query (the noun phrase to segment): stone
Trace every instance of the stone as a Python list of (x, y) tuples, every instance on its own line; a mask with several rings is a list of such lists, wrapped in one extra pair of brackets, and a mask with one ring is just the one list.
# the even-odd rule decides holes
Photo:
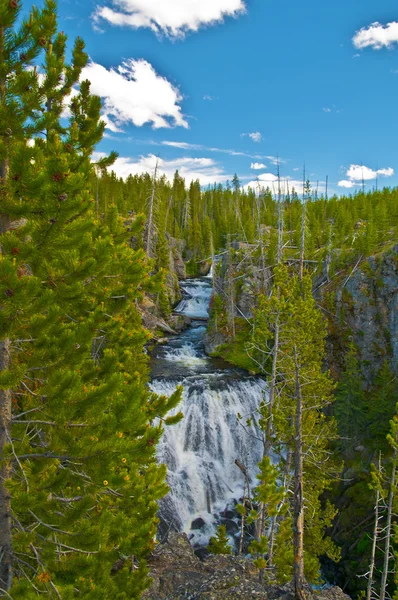
[[(252, 597), (261, 600), (294, 600), (294, 594), (291, 586), (272, 586), (260, 583), (258, 579), (258, 571), (254, 566), (251, 560), (231, 555), (210, 556), (202, 561), (196, 556), (185, 533), (170, 533), (164, 543), (158, 545), (149, 560), (148, 564), (153, 581), (152, 585), (141, 597), (146, 600), (247, 600)], [(320, 592), (316, 592), (308, 588), (307, 596), (308, 600), (350, 600), (339, 588), (331, 587)]]
[(206, 524), (206, 522), (200, 517), (198, 518), (196, 518), (191, 524), (191, 529), (194, 530), (199, 530), (203, 528)]

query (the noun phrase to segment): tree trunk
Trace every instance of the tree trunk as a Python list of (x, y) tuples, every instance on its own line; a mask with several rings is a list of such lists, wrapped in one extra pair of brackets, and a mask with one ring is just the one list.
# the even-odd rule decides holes
[(294, 473), (294, 511), (293, 520), (294, 564), (294, 588), (296, 600), (302, 600), (305, 598), (304, 585), (304, 509), (303, 486), (303, 450), (302, 427), (302, 397), (299, 376), (299, 369), (297, 361), (297, 356), (295, 356), (296, 369), (295, 370), (295, 396), (296, 404), (295, 427)]
[(300, 251), (300, 258), (299, 267), (300, 281), (302, 281), (304, 272), (304, 268), (305, 246), (305, 233), (306, 211), (306, 206), (305, 199), (303, 199), (302, 212), (301, 234)]
[[(371, 600), (373, 589), (373, 580), (375, 565), (375, 561), (377, 544), (379, 536), (379, 514), (380, 492), (379, 488), (377, 486), (376, 495), (375, 512), (374, 531), (372, 543), (372, 547), (371, 558), (369, 569), (369, 574), (367, 590), (367, 600)], [(379, 453), (379, 464), (378, 462), (379, 473), (381, 470), (381, 453)]]
[(154, 208), (155, 197), (156, 183), (158, 164), (158, 162), (156, 162), (154, 174), (151, 194), (149, 202), (149, 209), (148, 214), (147, 225), (146, 238), (145, 249), (147, 256), (151, 257), (151, 247), (153, 235)]
[[(10, 589), (12, 580), (12, 557), (11, 534), (11, 508), (10, 495), (3, 482), (9, 478), (10, 470), (10, 465), (4, 462), (3, 452), (5, 445), (9, 442), (11, 423), (11, 390), (0, 390), (0, 453), (2, 461), (0, 473), (0, 556), (1, 560), (0, 565), (0, 586), (1, 590), (6, 591)], [(9, 341), (5, 340), (0, 343), (0, 371), (6, 370), (9, 365)]]
[(395, 483), (396, 473), (397, 451), (394, 450), (392, 474), (391, 473), (388, 509), (386, 534), (385, 539), (384, 560), (380, 591), (380, 600), (385, 600), (387, 589), (387, 582), (389, 571), (389, 566), (391, 543), (391, 536), (392, 522), (394, 509), (393, 505), (394, 501)]
[(230, 309), (230, 318), (232, 338), (234, 340), (236, 336), (235, 321), (235, 287), (233, 279), (232, 264), (232, 260), (231, 245), (229, 248), (229, 254), (228, 259), (229, 263), (228, 270), (228, 286)]
[[(10, 589), (12, 581), (12, 549), (11, 526), (11, 506), (10, 495), (4, 483), (9, 477), (10, 469), (9, 464), (5, 463), (3, 454), (5, 445), (8, 443), (11, 431), (11, 390), (0, 390), (0, 458), (1, 462), (0, 467), (0, 587), (2, 591), (0, 595)], [(0, 342), (0, 372), (9, 369), (9, 340), (5, 339)], [(8, 156), (0, 163), (0, 186), (5, 186), (7, 181), (9, 166)], [(8, 215), (1, 214), (0, 219), (0, 234), (4, 234), (9, 229), (10, 221)], [(2, 81), (0, 87), (1, 101), (4, 108), (6, 105), (6, 82)], [(4, 58), (4, 45), (5, 35), (4, 28), (0, 28), (0, 55)]]

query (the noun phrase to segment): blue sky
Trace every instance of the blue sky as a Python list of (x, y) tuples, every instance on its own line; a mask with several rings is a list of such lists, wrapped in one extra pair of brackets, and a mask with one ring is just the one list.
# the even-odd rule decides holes
[(397, 122), (398, 75), (398, 32), (396, 0), (272, 1), (266, 0), (61, 0), (59, 8), (60, 26), (72, 40), (78, 34), (85, 39), (91, 62), (85, 74), (92, 80), (94, 92), (102, 95), (109, 129), (98, 150), (104, 153), (114, 148), (120, 156), (115, 168), (121, 176), (152, 169), (157, 155), (164, 173), (170, 175), (177, 168), (189, 179), (198, 177), (204, 186), (214, 181), (224, 182), (236, 172), (244, 185), (259, 179), (266, 185), (275, 179), (275, 157), (281, 157), (281, 176), (291, 182), (301, 180), (304, 161), (314, 186), (318, 180), (320, 191), (328, 174), (330, 192), (356, 191), (364, 177), (367, 188), (374, 186), (377, 170), (379, 185), (398, 185)]

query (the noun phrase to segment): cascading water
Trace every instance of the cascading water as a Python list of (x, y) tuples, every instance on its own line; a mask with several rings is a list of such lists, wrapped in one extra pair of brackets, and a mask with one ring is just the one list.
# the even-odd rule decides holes
[[(184, 297), (175, 311), (192, 318), (192, 326), (181, 334), (170, 339), (167, 344), (156, 347), (152, 357), (152, 378), (151, 387), (157, 394), (170, 395), (179, 384), (184, 388), (182, 405), (177, 408), (184, 413), (184, 418), (178, 425), (167, 428), (159, 448), (159, 459), (168, 465), (168, 481), (171, 491), (161, 505), (161, 517), (174, 528), (189, 533), (194, 544), (205, 545), (214, 532), (218, 515), (229, 505), (243, 495), (243, 475), (234, 462), (238, 459), (247, 466), (253, 480), (261, 457), (262, 445), (254, 425), (246, 426), (246, 420), (255, 413), (265, 393), (265, 383), (260, 379), (250, 376), (243, 370), (235, 369), (223, 361), (206, 356), (204, 348), (204, 337), (206, 329), (202, 321), (207, 317), (212, 288), (211, 277), (186, 280), (181, 285)], [(201, 525), (198, 530), (195, 522)]]

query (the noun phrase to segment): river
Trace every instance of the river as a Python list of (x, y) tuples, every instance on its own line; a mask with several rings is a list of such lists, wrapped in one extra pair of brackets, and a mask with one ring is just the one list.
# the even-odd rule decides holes
[[(212, 288), (211, 276), (184, 280), (181, 285), (184, 296), (176, 311), (192, 318), (191, 326), (179, 335), (170, 337), (167, 343), (156, 347), (151, 356), (151, 388), (159, 394), (170, 395), (179, 384), (184, 388), (182, 404), (177, 408), (184, 413), (184, 418), (178, 425), (167, 428), (158, 450), (159, 460), (167, 464), (170, 492), (161, 504), (160, 513), (163, 523), (177, 530), (188, 533), (193, 545), (204, 546), (219, 522), (219, 516), (234, 505), (243, 494), (243, 475), (235, 463), (236, 458), (246, 465), (254, 481), (262, 449), (257, 432), (253, 425), (246, 427), (246, 420), (255, 414), (265, 392), (265, 382), (221, 360), (207, 356), (204, 347), (204, 339)], [(242, 421), (238, 421), (238, 415), (242, 415)]]

